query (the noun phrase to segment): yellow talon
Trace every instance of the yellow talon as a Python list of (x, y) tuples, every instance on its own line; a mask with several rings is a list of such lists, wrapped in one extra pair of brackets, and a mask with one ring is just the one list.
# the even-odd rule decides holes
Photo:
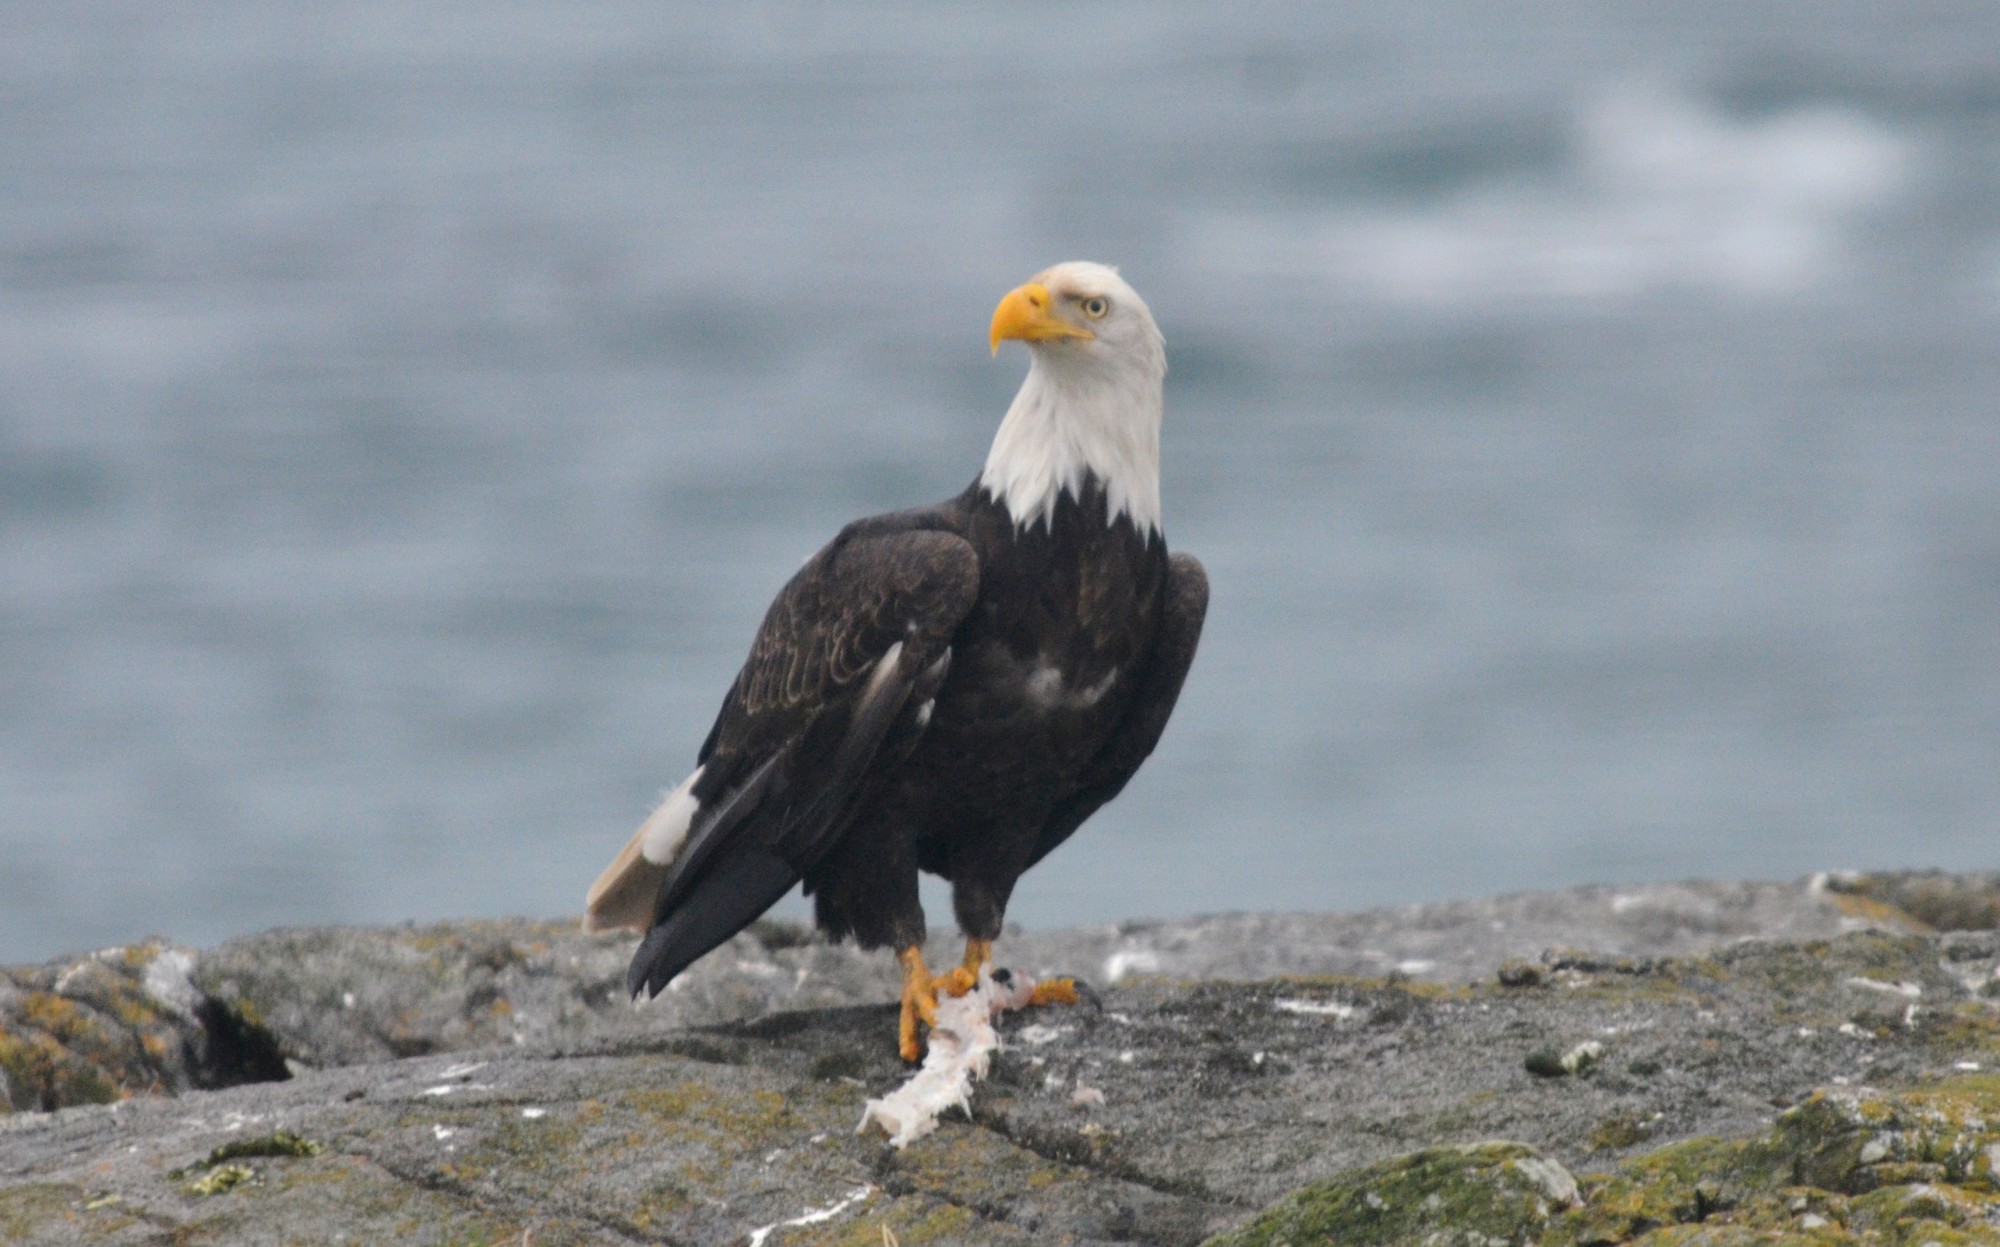
[(936, 983), (924, 963), (920, 947), (913, 945), (898, 954), (897, 959), (904, 973), (899, 1024), (899, 1053), (906, 1063), (916, 1063), (924, 1052), (918, 1036), (919, 1026), (934, 1024), (936, 1014)]
[(1029, 1005), (1036, 1006), (1052, 1004), (1075, 1005), (1081, 1003), (1082, 998), (1073, 979), (1065, 977), (1037, 983), (1030, 994)]
[(973, 938), (967, 938), (965, 956), (960, 965), (938, 981), (938, 988), (954, 997), (963, 996), (977, 986), (981, 970), (991, 961), (992, 941)]

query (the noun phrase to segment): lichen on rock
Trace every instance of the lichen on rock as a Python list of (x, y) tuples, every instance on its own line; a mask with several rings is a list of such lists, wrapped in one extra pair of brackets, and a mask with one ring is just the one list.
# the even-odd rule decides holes
[(1788, 1241), (1902, 1247), (1929, 1243), (2000, 1243), (2000, 1194), (1994, 1169), (2000, 1160), (2000, 1078), (1979, 1074), (1899, 1091), (1843, 1087), (1824, 1088), (1781, 1116), (1764, 1135), (1735, 1141), (1699, 1137), (1629, 1161), (1613, 1173), (1585, 1175), (1583, 1205), (1550, 1225), (1544, 1247), (1663, 1247), (1692, 1241), (1698, 1227), (1702, 1242)]
[(1576, 1181), (1561, 1164), (1524, 1144), (1497, 1141), (1428, 1149), (1352, 1172), (1290, 1194), (1240, 1228), (1209, 1240), (1209, 1247), (1306, 1247), (1317, 1244), (1340, 1244), (1346, 1247), (1398, 1247), (1408, 1243), (1433, 1247), (1522, 1247), (1534, 1243), (1553, 1215), (1573, 1205), (1579, 1197)]

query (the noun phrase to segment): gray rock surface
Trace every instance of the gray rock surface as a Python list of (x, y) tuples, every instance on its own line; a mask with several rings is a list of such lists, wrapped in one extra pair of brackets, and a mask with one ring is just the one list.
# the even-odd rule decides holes
[[(294, 1062), (318, 1068), (506, 1043), (533, 1047), (758, 1017), (773, 1012), (895, 1000), (899, 979), (889, 956), (823, 943), (798, 926), (761, 922), (679, 978), (662, 997), (636, 1009), (624, 998), (623, 978), (635, 937), (583, 934), (573, 922), (458, 921), (423, 927), (286, 929), (240, 939), (191, 958), (193, 987), (273, 1033)], [(1745, 938), (1817, 939), (1869, 926), (1918, 932), (1927, 925), (1901, 911), (1814, 879), (1791, 883), (1704, 883), (1588, 888), (1344, 914), (1238, 915), (1011, 934), (999, 946), (1006, 963), (1036, 974), (1071, 973), (1103, 986), (1134, 977), (1205, 980), (1325, 974), (1402, 975), (1424, 981), (1461, 983), (1490, 977), (1501, 964), (1571, 944), (1608, 957), (1693, 954)], [(956, 964), (961, 949), (940, 935), (927, 951), (934, 965)]]
[[(901, 1153), (854, 1129), (864, 1100), (896, 1085), (892, 1016), (890, 967), (771, 926), (745, 934), (656, 1006), (634, 1012), (617, 990), (629, 940), (584, 936), (565, 924), (457, 923), (427, 928), (270, 932), (190, 958), (177, 986), (153, 967), (171, 950), (155, 945), (9, 973), (0, 1063), (17, 1085), (36, 1076), (19, 1055), (59, 1051), (116, 1072), (120, 1055), (104, 1036), (138, 1033), (141, 1053), (208, 1034), (162, 1021), (221, 1011), (245, 1036), (268, 1038), (293, 1065), (290, 1080), (204, 1090), (197, 1059), (111, 1103), (0, 1116), (0, 1241), (32, 1243), (871, 1243), (1020, 1243), (1199, 1243), (1298, 1188), (1421, 1149), (1507, 1138), (1578, 1174), (1691, 1134), (1752, 1134), (1820, 1087), (1914, 1084), (2000, 1066), (2000, 934), (1920, 934), (1929, 923), (1850, 881), (1596, 889), (1356, 915), (1236, 917), (1019, 936), (1002, 943), (1003, 958), (1025, 968), (1077, 970), (1105, 987), (1106, 1010), (1040, 1010), (1005, 1018), (1007, 1042), (971, 1113)], [(1603, 1051), (1565, 1077), (1530, 1073), (1531, 1057), (1568, 1054), (1589, 1042)], [(149, 976), (180, 1005), (140, 1008)], [(1945, 889), (1965, 913), (1973, 887)]]

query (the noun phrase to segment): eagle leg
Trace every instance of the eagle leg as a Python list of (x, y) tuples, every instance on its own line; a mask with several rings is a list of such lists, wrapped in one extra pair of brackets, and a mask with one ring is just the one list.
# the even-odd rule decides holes
[(966, 942), (966, 951), (961, 965), (935, 981), (939, 990), (955, 997), (962, 996), (977, 986), (980, 971), (991, 962), (993, 941), (969, 936)]
[(923, 960), (920, 946), (913, 945), (896, 954), (903, 971), (903, 981), (899, 1027), (899, 1052), (904, 1062), (915, 1063), (920, 1059), (923, 1050), (918, 1037), (919, 1024), (929, 1025), (935, 1022), (938, 981), (931, 976)]

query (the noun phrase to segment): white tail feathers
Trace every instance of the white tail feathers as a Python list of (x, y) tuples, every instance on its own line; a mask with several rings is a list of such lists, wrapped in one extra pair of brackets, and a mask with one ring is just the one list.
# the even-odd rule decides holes
[(681, 848), (700, 804), (690, 792), (704, 770), (699, 767), (666, 797), (591, 886), (586, 901), (585, 930), (594, 932), (624, 927), (643, 934), (651, 923), (654, 900)]

